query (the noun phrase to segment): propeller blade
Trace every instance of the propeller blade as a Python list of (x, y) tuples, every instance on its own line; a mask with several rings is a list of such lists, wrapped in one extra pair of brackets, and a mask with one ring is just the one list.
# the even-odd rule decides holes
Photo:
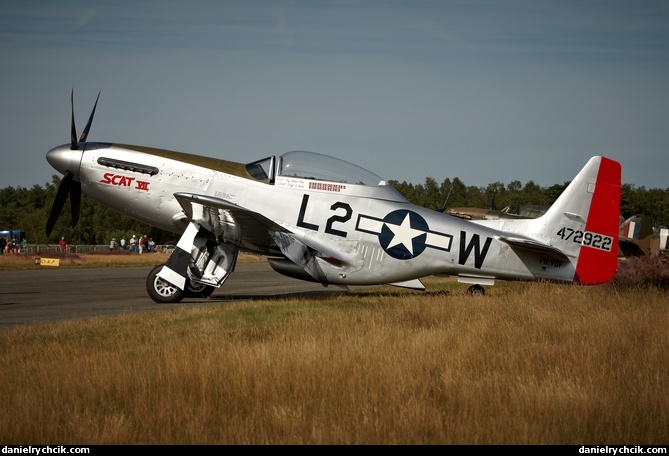
[(46, 231), (47, 237), (50, 236), (67, 199), (69, 193), (73, 175), (70, 171), (67, 171), (60, 183), (46, 224)]
[(77, 181), (72, 180), (71, 183), (70, 193), (70, 197), (72, 220), (72, 227), (75, 228), (78, 223), (80, 217), (81, 199), (81, 183)]
[(71, 150), (76, 150), (78, 149), (77, 142), (77, 136), (76, 129), (74, 111), (73, 94), (73, 90), (72, 88), (71, 95), (71, 113), (72, 111), (71, 120)]
[(448, 193), (443, 205), (439, 208), (437, 210), (438, 212), (442, 212), (442, 213), (446, 210), (448, 202), (450, 198), (451, 192), (453, 188), (453, 185), (451, 185), (451, 186)]
[(96, 110), (97, 105), (101, 91), (98, 94), (94, 107), (91, 113), (87, 123), (83, 132), (80, 139), (80, 142), (85, 142), (91, 127), (93, 118)]
[[(71, 204), (72, 224), (73, 229), (77, 225), (80, 217), (81, 207), (81, 199), (82, 191), (80, 182), (74, 180), (74, 174), (68, 169), (60, 182), (46, 225), (46, 235), (50, 236), (69, 195)], [(74, 110), (73, 88), (71, 94), (71, 150), (78, 150), (78, 146)], [(80, 142), (85, 142), (90, 130), (101, 92), (101, 90), (98, 94), (95, 104), (84, 130), (80, 138)]]

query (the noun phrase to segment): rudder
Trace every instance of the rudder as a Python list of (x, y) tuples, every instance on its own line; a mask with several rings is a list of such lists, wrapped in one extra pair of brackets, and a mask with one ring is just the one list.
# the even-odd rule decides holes
[(621, 164), (605, 157), (600, 157), (600, 161), (590, 207), (588, 214), (581, 244), (574, 278), (574, 282), (585, 284), (597, 284), (606, 282), (613, 278), (617, 270), (618, 256), (619, 222), (621, 186)]

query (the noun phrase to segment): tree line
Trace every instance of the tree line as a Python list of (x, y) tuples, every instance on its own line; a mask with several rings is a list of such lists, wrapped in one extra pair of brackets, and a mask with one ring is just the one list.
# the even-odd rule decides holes
[(179, 238), (176, 234), (164, 231), (136, 221), (102, 205), (82, 194), (79, 223), (73, 229), (69, 197), (50, 236), (46, 236), (46, 222), (61, 179), (59, 175), (52, 175), (52, 181), (44, 186), (36, 185), (29, 189), (22, 187), (6, 187), (0, 190), (0, 231), (9, 230), (23, 230), (29, 244), (57, 244), (61, 237), (65, 238), (69, 244), (92, 245), (108, 245), (114, 236), (118, 241), (124, 236), (128, 241), (134, 233), (137, 238), (145, 234), (155, 240), (157, 244), (173, 242)]
[[(412, 203), (429, 208), (458, 207), (492, 208), (499, 210), (509, 207), (509, 213), (517, 213), (518, 207), (524, 205), (550, 206), (562, 193), (571, 181), (546, 187), (539, 186), (531, 180), (524, 185), (518, 179), (507, 184), (499, 182), (490, 183), (485, 187), (467, 186), (458, 178), (446, 179), (439, 185), (433, 178), (427, 177), (424, 184), (417, 185), (405, 182), (389, 181), (391, 185)], [(632, 184), (622, 184), (620, 213), (625, 219), (634, 215), (643, 215), (649, 218), (655, 226), (667, 226), (669, 222), (669, 186), (665, 189), (653, 188), (648, 189), (643, 186), (636, 186)], [(495, 207), (490, 207), (493, 201)]]
[[(98, 245), (108, 244), (112, 237), (129, 239), (133, 234), (137, 236), (146, 234), (160, 244), (172, 242), (179, 238), (177, 234), (155, 228), (122, 215), (82, 195), (80, 221), (74, 229), (71, 225), (71, 211), (67, 202), (50, 237), (46, 237), (45, 226), (61, 177), (53, 174), (52, 181), (43, 186), (35, 185), (30, 189), (22, 187), (6, 187), (0, 190), (0, 230), (23, 230), (30, 244), (55, 244), (62, 236), (71, 244)], [(412, 203), (435, 210), (445, 207), (466, 207), (489, 208), (494, 200), (495, 209), (502, 209), (508, 206), (510, 213), (515, 213), (519, 205), (533, 205), (550, 206), (564, 190), (569, 182), (543, 187), (531, 181), (524, 184), (516, 180), (509, 183), (494, 182), (484, 187), (468, 186), (458, 178), (446, 179), (440, 184), (429, 176), (422, 185), (391, 180), (390, 184)], [(645, 215), (657, 226), (669, 224), (669, 187), (665, 189), (638, 187), (631, 184), (622, 184), (621, 215), (625, 218), (635, 215)]]

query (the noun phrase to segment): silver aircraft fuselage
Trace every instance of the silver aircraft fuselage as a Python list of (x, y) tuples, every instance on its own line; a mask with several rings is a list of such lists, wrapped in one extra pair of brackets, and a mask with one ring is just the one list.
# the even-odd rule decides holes
[[(318, 260), (328, 283), (348, 285), (402, 282), (435, 274), (457, 275), (464, 281), (486, 282), (496, 279), (530, 280), (540, 278), (562, 281), (572, 281), (575, 273), (575, 262), (554, 258), (545, 253), (512, 249), (507, 242), (501, 241), (495, 229), (411, 204), (390, 186), (381, 181), (375, 186), (346, 182), (331, 182), (300, 176), (281, 175), (272, 168), (273, 176), (251, 176), (248, 165), (177, 152), (118, 144), (89, 142), (81, 144), (79, 150), (71, 150), (69, 144), (52, 149), (46, 156), (53, 167), (62, 172), (73, 171), (84, 193), (93, 199), (127, 216), (167, 231), (182, 233), (189, 222), (189, 215), (175, 195), (182, 193), (200, 195), (221, 200), (262, 215), (306, 244), (331, 254), (321, 256)], [(271, 236), (267, 234), (265, 243), (244, 241), (243, 235), (237, 238), (240, 250), (265, 255), (281, 255), (281, 250)], [(214, 233), (235, 240), (224, 210), (208, 215)], [(580, 245), (564, 241), (561, 250), (574, 256)], [(523, 221), (528, 227), (538, 221)], [(263, 232), (253, 238), (262, 239)]]

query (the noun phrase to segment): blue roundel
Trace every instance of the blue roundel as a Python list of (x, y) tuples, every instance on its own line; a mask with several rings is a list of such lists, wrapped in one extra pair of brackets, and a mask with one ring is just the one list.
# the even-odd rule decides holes
[(428, 227), (427, 222), (418, 214), (414, 212), (406, 210), (397, 210), (388, 214), (383, 220), (383, 224), (379, 238), (380, 245), (391, 257), (402, 260), (410, 259), (418, 256), (425, 250)]

